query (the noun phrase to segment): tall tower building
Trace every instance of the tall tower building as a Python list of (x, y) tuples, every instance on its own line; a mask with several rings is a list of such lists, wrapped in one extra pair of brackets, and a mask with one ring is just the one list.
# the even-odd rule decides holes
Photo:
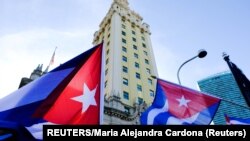
[(199, 81), (198, 82), (198, 83), (200, 90), (209, 94), (214, 95), (222, 99), (221, 103), (217, 112), (213, 120), (215, 124), (217, 124), (221, 125), (226, 124), (224, 114), (229, 114), (227, 115), (242, 118), (249, 118), (250, 116), (250, 109), (247, 105), (246, 101), (241, 93), (239, 88), (231, 72), (230, 71), (226, 71), (226, 72), (219, 73), (208, 77)]
[(150, 37), (151, 33), (149, 27), (149, 25), (143, 22), (143, 18), (138, 14), (129, 8), (129, 4), (127, 0), (114, 0), (111, 7), (99, 26), (100, 29), (94, 34), (93, 44), (95, 45), (104, 42), (105, 50), (105, 93), (104, 124), (139, 124), (138, 119), (141, 109), (145, 104), (149, 106), (153, 101), (155, 93), (155, 85), (156, 81), (150, 76), (158, 76), (155, 60)]

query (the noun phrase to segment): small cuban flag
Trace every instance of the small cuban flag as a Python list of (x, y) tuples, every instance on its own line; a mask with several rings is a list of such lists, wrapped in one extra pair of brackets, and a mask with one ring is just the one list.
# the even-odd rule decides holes
[(229, 117), (229, 116), (225, 114), (226, 124), (229, 125), (250, 125), (250, 118), (243, 118)]

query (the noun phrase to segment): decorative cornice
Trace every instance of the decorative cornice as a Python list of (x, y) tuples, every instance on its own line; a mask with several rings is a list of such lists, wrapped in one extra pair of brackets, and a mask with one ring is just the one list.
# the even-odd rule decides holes
[[(113, 96), (107, 97), (105, 95), (105, 101), (104, 114), (107, 114), (105, 115), (116, 117), (122, 120), (131, 122), (132, 121), (136, 121), (137, 119), (140, 115), (143, 110), (147, 107), (146, 103), (141, 104), (139, 105), (135, 103), (133, 107), (130, 106), (123, 103), (120, 99), (121, 98), (117, 98), (117, 96)], [(133, 109), (134, 112), (132, 113), (131, 114), (124, 111), (121, 110), (123, 109), (117, 109), (116, 107), (108, 106), (110, 105), (108, 104), (112, 102), (117, 102), (116, 106), (117, 105), (119, 104), (123, 106), (130, 107), (132, 109)]]
[[(100, 38), (97, 38), (101, 35), (104, 30), (104, 29), (111, 21), (112, 16), (116, 13), (121, 17), (121, 20), (127, 21), (131, 22), (131, 24), (141, 29), (141, 31), (142, 31), (151, 35), (150, 28), (148, 24), (142, 22), (143, 20), (143, 19), (139, 14), (134, 11), (129, 9), (129, 7), (126, 7), (126, 2), (116, 2), (116, 0), (115, 0), (112, 4), (111, 7), (99, 26), (100, 27), (99, 31), (94, 34), (94, 42)], [(120, 0), (117, 0), (118, 1)], [(121, 4), (122, 3), (124, 4)]]

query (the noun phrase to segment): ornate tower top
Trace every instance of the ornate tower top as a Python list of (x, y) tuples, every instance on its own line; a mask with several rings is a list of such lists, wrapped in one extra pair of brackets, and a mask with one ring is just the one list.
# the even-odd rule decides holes
[(129, 3), (128, 4), (128, 0), (114, 0), (114, 3), (119, 3), (117, 4), (121, 5), (125, 7), (128, 7)]

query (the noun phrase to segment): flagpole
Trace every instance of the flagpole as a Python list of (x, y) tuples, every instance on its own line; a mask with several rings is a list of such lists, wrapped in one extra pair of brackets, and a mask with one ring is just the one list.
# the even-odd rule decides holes
[(101, 125), (103, 124), (104, 112), (104, 95), (105, 91), (104, 86), (105, 76), (104, 72), (105, 66), (104, 59), (105, 61), (105, 45), (103, 40), (102, 45), (102, 54), (101, 69), (101, 83), (100, 87), (101, 85), (100, 90), (100, 113), (99, 113), (100, 115), (99, 120), (99, 124)]
[(250, 106), (250, 96), (249, 98), (250, 90), (250, 83), (249, 81), (239, 68), (233, 63), (230, 61), (229, 57), (230, 56), (225, 53), (223, 53), (223, 57), (225, 61), (226, 61), (233, 76), (241, 93), (243, 96), (248, 106)]
[(47, 73), (49, 69), (49, 68), (52, 64), (53, 62), (54, 64), (55, 51), (56, 53), (57, 46), (56, 46), (53, 53), (49, 63), (47, 67), (44, 72), (45, 73)]
[(50, 61), (49, 66), (53, 63), (54, 63), (55, 51), (56, 53), (57, 45), (54, 50), (53, 54)]

